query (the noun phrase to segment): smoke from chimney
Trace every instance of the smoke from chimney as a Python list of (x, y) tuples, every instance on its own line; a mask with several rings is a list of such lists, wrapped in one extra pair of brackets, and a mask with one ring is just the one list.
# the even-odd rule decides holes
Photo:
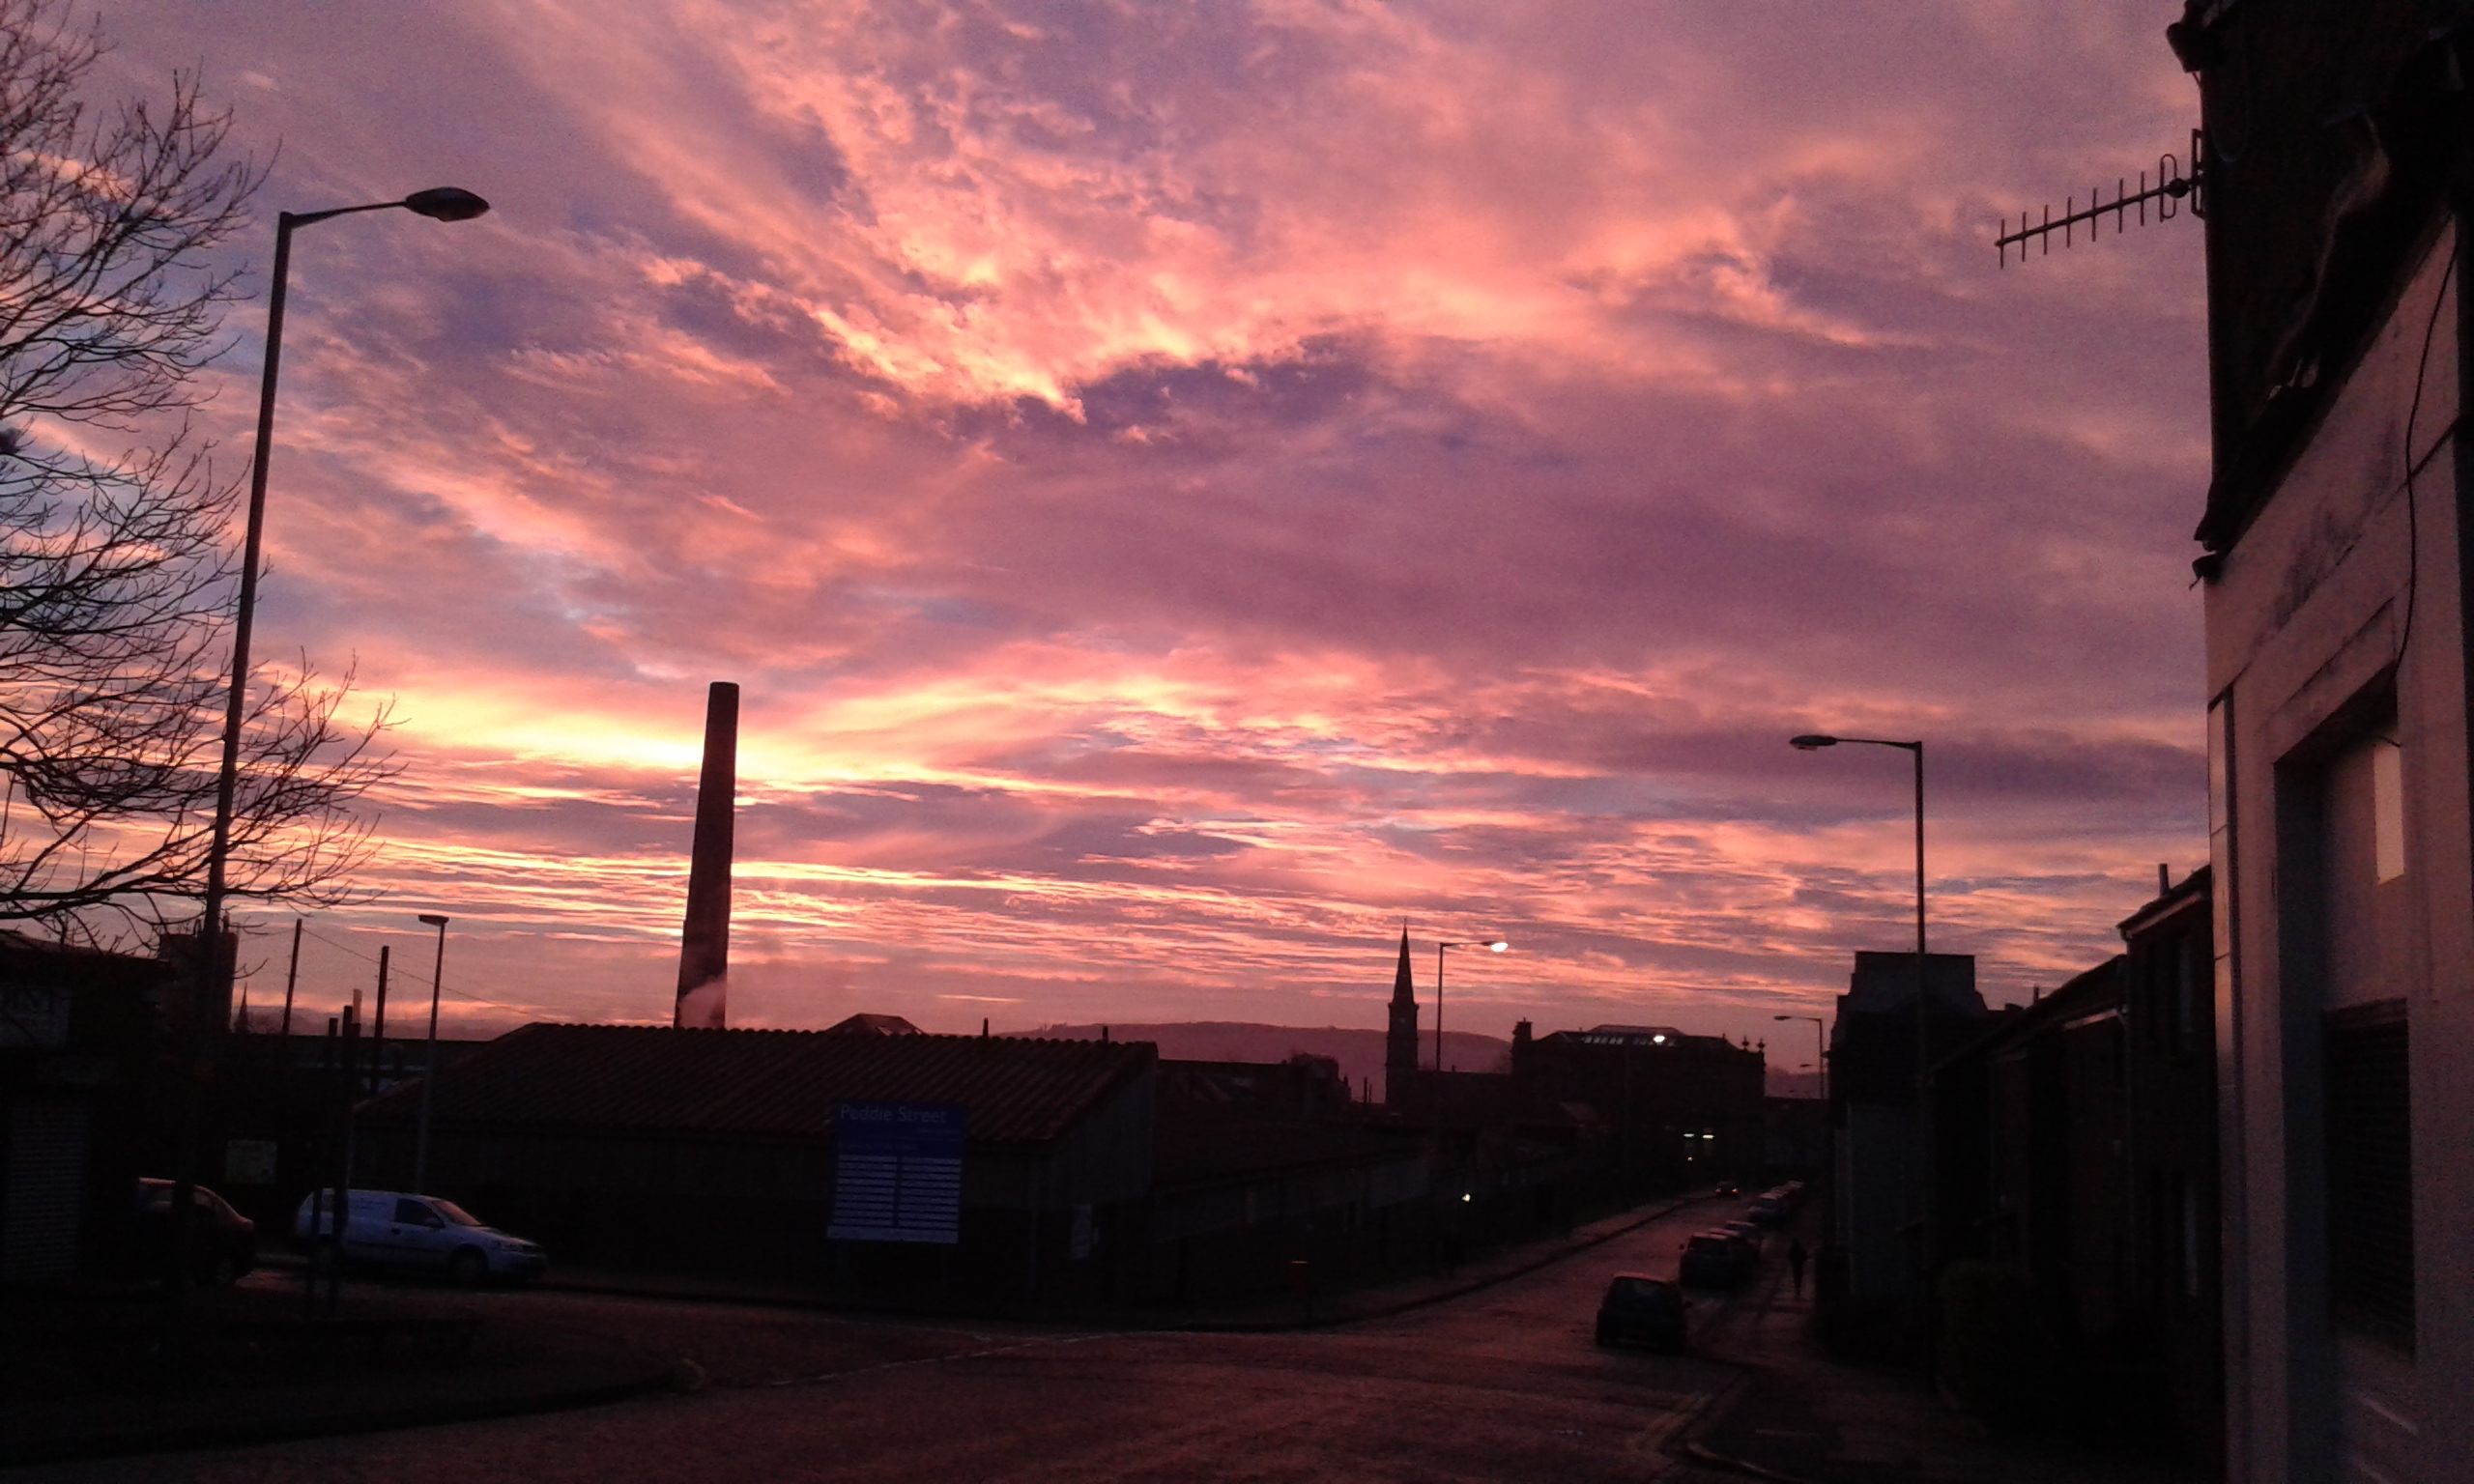
[(725, 1026), (734, 840), (738, 685), (717, 681), (710, 684), (682, 940), (675, 1027), (721, 1029)]

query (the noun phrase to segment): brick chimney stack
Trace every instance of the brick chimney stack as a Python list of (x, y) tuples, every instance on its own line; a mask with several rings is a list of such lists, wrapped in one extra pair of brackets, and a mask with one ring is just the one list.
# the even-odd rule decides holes
[(718, 681), (710, 684), (682, 939), (675, 1025), (681, 1029), (725, 1027), (733, 863), (735, 759), (739, 692), (737, 684)]

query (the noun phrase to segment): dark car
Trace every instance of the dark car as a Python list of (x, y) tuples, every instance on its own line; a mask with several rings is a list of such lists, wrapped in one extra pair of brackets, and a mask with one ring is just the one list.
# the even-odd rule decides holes
[[(227, 1284), (250, 1272), (256, 1265), (255, 1223), (233, 1209), (221, 1196), (202, 1185), (191, 1186), (194, 1219), (188, 1255), (191, 1280), (203, 1284)], [(159, 1275), (169, 1263), (175, 1181), (159, 1178), (140, 1178), (135, 1194), (136, 1235), (134, 1253), (141, 1274)]]
[(1735, 1197), (1741, 1195), (1741, 1184), (1734, 1180), (1722, 1180), (1714, 1185), (1713, 1194), (1718, 1197)]
[(1805, 1187), (1801, 1182), (1790, 1182), (1762, 1192), (1753, 1207), (1753, 1217), (1767, 1224), (1781, 1224), (1802, 1206)]
[(1685, 1338), (1685, 1307), (1682, 1292), (1673, 1282), (1639, 1274), (1621, 1274), (1612, 1280), (1598, 1307), (1595, 1329), (1595, 1342), (1602, 1347), (1629, 1342), (1671, 1351), (1683, 1349)]
[(1742, 1275), (1743, 1266), (1740, 1240), (1731, 1233), (1723, 1231), (1707, 1231), (1692, 1235), (1685, 1242), (1679, 1263), (1679, 1278), (1683, 1284), (1694, 1287), (1732, 1288)]

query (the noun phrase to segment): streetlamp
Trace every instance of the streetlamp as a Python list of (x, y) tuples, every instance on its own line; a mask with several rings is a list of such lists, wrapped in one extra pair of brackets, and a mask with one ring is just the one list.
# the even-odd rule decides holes
[[(479, 216), (489, 209), (487, 201), (472, 192), (452, 186), (418, 191), (401, 200), (301, 214), (279, 213), (271, 292), (240, 584), (236, 604), (233, 659), (217, 782), (216, 807), (211, 835), (203, 923), (206, 943), (218, 944), (237, 782), (239, 747), (245, 710), (258, 571), (261, 556), (265, 496), (271, 452), (292, 234), (299, 228), (343, 214), (399, 208), (441, 221), (461, 221)], [(212, 990), (214, 953), (208, 953), (200, 983)]]
[(1445, 1069), (1443, 1043), (1443, 1002), (1445, 955), (1448, 950), (1477, 947), (1500, 954), (1508, 950), (1508, 942), (1501, 940), (1473, 940), (1469, 941), (1437, 942), (1438, 966), (1436, 983), (1437, 992), (1437, 1006), (1435, 1031), (1436, 1059), (1435, 1069), (1440, 1074)]
[(1822, 1016), (1780, 1013), (1772, 1015), (1774, 1021), (1808, 1020), (1816, 1026), (1817, 1067), (1821, 1075), (1821, 1098), (1826, 1102), (1828, 1097), (1828, 1071), (1826, 1040), (1827, 1025)]
[(441, 914), (419, 914), (417, 920), (439, 930), (434, 960), (433, 992), (428, 1024), (427, 1044), (418, 1121), (412, 1189), (417, 1192), (427, 1191), (425, 1177), (437, 1068), (438, 1024), (443, 975), (443, 956), (448, 917)]
[(1813, 1022), (1813, 1065), (1821, 1068), (1821, 1100), (1827, 1104), (1830, 1099), (1830, 1049), (1826, 1039), (1828, 1035), (1828, 1021), (1824, 1021), (1819, 1014), (1775, 1014), (1768, 1019), (1806, 1019)]
[[(478, 194), (454, 186), (420, 190), (401, 199), (304, 214), (279, 213), (271, 285), (260, 396), (235, 618), (232, 668), (223, 730), (201, 922), (198, 977), (191, 1030), (202, 1061), (209, 1042), (210, 1006), (219, 982), (222, 923), (254, 614), (292, 235), (298, 228), (344, 214), (401, 208), (435, 220), (452, 222), (475, 218), (490, 209)], [(174, 1197), (177, 1210), (187, 1211), (195, 1182), (198, 1081), (203, 1070), (192, 1062)], [(175, 1249), (181, 1248), (187, 1223), (175, 1223)], [(179, 1258), (187, 1255), (177, 1250), (172, 1281), (180, 1281)]]
[(1885, 746), (1910, 752), (1913, 761), (1914, 822), (1915, 896), (1915, 1054), (1914, 1086), (1917, 1130), (1913, 1201), (1927, 1282), (1931, 1277), (1933, 1235), (1930, 1208), (1930, 1175), (1933, 1159), (1929, 1075), (1930, 1043), (1927, 1012), (1927, 945), (1924, 785), (1924, 743), (1920, 740), (1897, 740), (1806, 734), (1790, 738), (1790, 747), (1806, 752), (1846, 744)]

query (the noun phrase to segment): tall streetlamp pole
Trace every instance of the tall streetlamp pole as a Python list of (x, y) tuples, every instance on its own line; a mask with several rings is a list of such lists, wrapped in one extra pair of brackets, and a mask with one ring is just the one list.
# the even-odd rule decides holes
[[(475, 218), (488, 211), (488, 203), (477, 195), (452, 186), (420, 191), (401, 200), (301, 214), (283, 213), (278, 216), (242, 564), (235, 612), (233, 657), (217, 779), (216, 806), (211, 833), (203, 924), (208, 943), (218, 943), (238, 777), (239, 751), (245, 714), (258, 574), (262, 551), (265, 499), (272, 447), (292, 236), (296, 229), (343, 214), (400, 208), (445, 222)], [(201, 984), (213, 989), (215, 953), (206, 954)]]
[[(344, 214), (401, 208), (439, 221), (463, 221), (481, 215), (490, 208), (482, 196), (455, 187), (435, 187), (395, 200), (303, 214), (279, 213), (263, 357), (262, 380), (234, 623), (233, 652), (201, 916), (196, 985), (189, 1030), (194, 1041), (174, 1194), (175, 1212), (187, 1213), (195, 1182), (199, 1085), (212, 1039), (213, 1007), (221, 980), (223, 918), (259, 568), (292, 237), (298, 228)], [(188, 1221), (175, 1222), (173, 1285), (181, 1283)]]
[(438, 929), (433, 980), (433, 994), (429, 1016), (426, 1052), (417, 1127), (412, 1189), (417, 1192), (427, 1191), (425, 1176), (437, 1071), (438, 1026), (443, 977), (443, 956), (448, 917), (441, 914), (419, 914), (417, 921)]
[(1445, 1069), (1443, 1042), (1443, 1010), (1445, 955), (1448, 950), (1472, 947), (1482, 948), (1498, 954), (1508, 951), (1509, 943), (1502, 940), (1473, 940), (1467, 941), (1437, 942), (1438, 967), (1436, 985), (1437, 999), (1435, 1032), (1435, 1069), (1440, 1074)]
[(1930, 1102), (1925, 839), (1924, 748), (1922, 740), (1898, 740), (1807, 734), (1790, 738), (1790, 745), (1799, 751), (1812, 751), (1843, 744), (1877, 745), (1908, 751), (1913, 760), (1914, 822), (1915, 926), (1914, 1022), (1915, 1042), (1914, 1092), (1916, 1110), (1917, 1146), (1913, 1165), (1913, 1213), (1918, 1228), (1924, 1282), (1931, 1281), (1935, 1242), (1931, 1211), (1931, 1178), (1933, 1163), (1933, 1125)]
[(1772, 1015), (1775, 1021), (1807, 1020), (1816, 1026), (1817, 1068), (1821, 1076), (1821, 1099), (1827, 1103), (1828, 1097), (1828, 1070), (1826, 1038), (1827, 1025), (1822, 1016), (1781, 1013)]

